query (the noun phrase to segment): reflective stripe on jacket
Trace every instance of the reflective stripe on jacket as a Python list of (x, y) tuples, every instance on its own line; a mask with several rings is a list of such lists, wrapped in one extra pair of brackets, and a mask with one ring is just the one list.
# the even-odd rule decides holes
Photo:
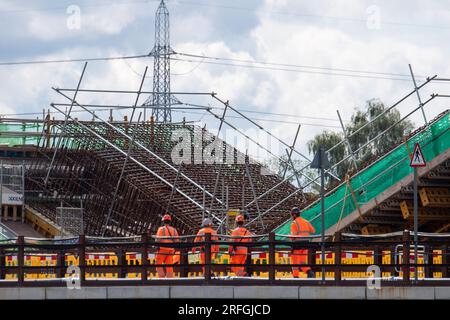
[[(178, 241), (178, 239), (176, 239), (179, 235), (177, 231), (174, 227), (170, 226), (163, 226), (158, 229), (156, 236), (159, 237), (174, 237), (172, 238), (165, 238), (157, 239), (158, 242), (165, 243), (173, 243)], [(161, 251), (175, 251), (175, 248), (161, 247), (158, 249)]]
[[(301, 217), (297, 217), (291, 224), (291, 235), (296, 236), (308, 236), (311, 234), (315, 233), (315, 230), (311, 223)], [(294, 239), (296, 238), (291, 238)]]
[[(205, 234), (207, 233), (211, 234), (211, 240), (214, 241), (218, 241), (217, 232), (213, 229), (209, 227), (205, 227), (205, 228), (200, 229), (195, 239), (194, 238), (194, 242), (201, 242), (205, 241)], [(211, 246), (211, 252), (213, 253), (217, 253), (219, 250), (219, 245), (216, 244)], [(204, 251), (204, 246), (200, 246), (201, 250)]]
[[(252, 238), (243, 238), (246, 237), (252, 236), (252, 233), (245, 228), (243, 227), (238, 227), (232, 231), (231, 236), (234, 237), (244, 237), (242, 238), (233, 238), (232, 241), (237, 243), (242, 242), (250, 242)], [(235, 251), (248, 251), (248, 248), (243, 246), (230, 246), (228, 251), (233, 251), (233, 247)]]

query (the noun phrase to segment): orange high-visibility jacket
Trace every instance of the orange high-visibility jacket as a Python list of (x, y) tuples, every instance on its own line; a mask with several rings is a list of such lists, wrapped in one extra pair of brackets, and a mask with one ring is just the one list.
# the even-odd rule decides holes
[[(205, 234), (207, 233), (211, 234), (211, 240), (214, 241), (218, 241), (217, 232), (213, 229), (210, 227), (206, 227), (199, 230), (195, 239), (194, 238), (194, 242), (201, 242), (205, 241)], [(219, 250), (219, 245), (216, 244), (211, 246), (211, 252), (213, 253), (217, 253)], [(193, 248), (193, 250), (194, 252), (196, 248)], [(203, 252), (203, 245), (202, 247), (201, 246)]]
[[(157, 239), (158, 242), (165, 243), (171, 243), (176, 242), (179, 240), (175, 238), (179, 236), (179, 235), (177, 231), (174, 227), (170, 226), (163, 226), (158, 229), (156, 236), (159, 237), (174, 237), (172, 238), (167, 238)], [(175, 248), (161, 247), (160, 246), (159, 251), (171, 252), (175, 252)]]
[[(297, 217), (291, 224), (291, 235), (298, 236), (308, 236), (311, 234), (315, 233), (315, 230), (311, 223), (301, 217)], [(292, 238), (293, 240), (296, 238)]]
[[(231, 234), (232, 237), (248, 237), (253, 235), (252, 233), (245, 228), (243, 227), (238, 227), (234, 229)], [(250, 242), (251, 240), (251, 238), (235, 238), (231, 240), (238, 243), (241, 242)], [(246, 247), (235, 247), (235, 250), (238, 251), (246, 251), (249, 249)], [(235, 246), (229, 246), (229, 251), (233, 251), (233, 247)]]

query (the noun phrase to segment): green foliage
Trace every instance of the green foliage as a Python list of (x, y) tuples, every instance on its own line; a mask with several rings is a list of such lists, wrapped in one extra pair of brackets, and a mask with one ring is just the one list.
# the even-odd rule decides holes
[[(352, 151), (357, 159), (356, 166), (359, 167), (369, 160), (386, 152), (401, 141), (403, 137), (411, 132), (414, 127), (412, 121), (406, 120), (399, 123), (401, 116), (398, 110), (393, 109), (386, 113), (382, 114), (386, 109), (384, 104), (379, 99), (373, 99), (366, 102), (365, 111), (360, 110), (356, 110), (352, 116), (350, 122), (346, 127), (346, 133), (349, 138), (349, 143)], [(343, 133), (329, 132), (326, 131), (315, 136), (312, 140), (308, 142), (308, 150), (313, 155), (318, 149), (320, 145), (325, 146), (326, 151), (334, 145), (344, 139)], [(343, 143), (329, 152), (329, 160), (332, 165), (337, 163), (351, 153), (347, 143)], [(352, 157), (337, 166), (334, 172), (338, 177), (343, 178), (347, 172), (354, 169), (355, 164)], [(362, 127), (372, 121), (374, 121), (365, 127)], [(371, 144), (367, 142), (374, 140)]]
[[(367, 102), (366, 109), (366, 113), (358, 110), (352, 116), (351, 122), (347, 127), (347, 134), (353, 151), (356, 152), (358, 150), (357, 155), (361, 162), (364, 162), (387, 151), (393, 146), (401, 141), (404, 136), (409, 134), (413, 129), (413, 125), (411, 121), (405, 120), (398, 124), (396, 124), (401, 118), (400, 112), (394, 109), (381, 116), (372, 123), (354, 134), (358, 130), (365, 124), (373, 120), (385, 111), (385, 106), (381, 101), (373, 99)], [(381, 139), (377, 139), (372, 143), (364, 147), (362, 146), (374, 138), (385, 132)]]
[[(350, 150), (347, 142), (343, 142), (344, 136), (343, 132), (324, 131), (316, 136), (307, 143), (308, 151), (312, 157), (317, 152), (320, 146), (324, 146), (327, 151), (340, 142), (342, 143), (330, 151), (328, 155), (329, 160), (332, 165), (342, 162), (332, 170), (333, 174), (343, 179), (348, 172), (356, 170), (355, 165), (359, 168), (367, 161), (385, 153), (395, 145), (402, 141), (403, 137), (407, 135), (413, 130), (414, 126), (411, 121), (405, 120), (399, 123), (401, 116), (399, 111), (394, 109), (381, 115), (386, 109), (384, 104), (378, 98), (367, 101), (364, 110), (356, 110), (352, 116), (350, 123), (346, 124), (346, 134), (349, 138), (350, 147), (354, 154), (356, 160), (356, 164), (352, 157), (344, 161), (341, 160), (350, 155)], [(271, 167), (276, 166), (276, 172), (282, 177), (286, 167), (287, 155), (281, 158), (285, 161), (273, 160), (269, 161)], [(308, 167), (302, 172), (305, 174), (299, 177), (301, 186), (307, 184), (311, 180), (304, 176), (312, 177), (316, 177), (316, 172)], [(292, 159), (293, 163), (297, 171), (306, 166), (306, 162)], [(314, 184), (310, 184), (306, 191), (317, 192), (317, 186)], [(328, 175), (325, 180), (328, 184), (332, 182), (332, 178)], [(297, 184), (296, 178), (292, 177), (290, 182)], [(288, 166), (288, 173), (286, 177), (293, 172)], [(363, 128), (363, 126), (372, 121), (372, 123)], [(372, 140), (373, 142), (367, 143)]]
[[(329, 131), (325, 131), (320, 134), (316, 135), (313, 140), (310, 140), (307, 144), (309, 153), (313, 156), (315, 155), (319, 148), (319, 146), (323, 146), (327, 150), (328, 150), (343, 140), (343, 135), (340, 133)], [(337, 163), (345, 157), (346, 153), (346, 147), (344, 143), (342, 143), (332, 150), (328, 155), (328, 159), (331, 164)], [(340, 165), (333, 169), (333, 173), (338, 176), (342, 176), (347, 171), (347, 166), (343, 165)], [(325, 180), (330, 181), (330, 176), (327, 176)]]

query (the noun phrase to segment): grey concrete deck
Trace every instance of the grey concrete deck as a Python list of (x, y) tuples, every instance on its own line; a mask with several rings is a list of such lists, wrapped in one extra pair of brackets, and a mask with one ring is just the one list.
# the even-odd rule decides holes
[(62, 287), (34, 288), (0, 288), (0, 300), (23, 300), (86, 299), (294, 299), (298, 300), (321, 299), (381, 300), (450, 300), (450, 287), (385, 287), (378, 290), (364, 287), (307, 287), (285, 286), (272, 286), (268, 287), (260, 286), (154, 286), (140, 286), (124, 287), (116, 286), (114, 287), (86, 287), (79, 289), (69, 289)]
[(15, 234), (20, 235), (27, 237), (41, 238), (45, 237), (31, 227), (30, 225), (23, 223), (19, 221), (3, 221), (2, 223), (13, 231)]

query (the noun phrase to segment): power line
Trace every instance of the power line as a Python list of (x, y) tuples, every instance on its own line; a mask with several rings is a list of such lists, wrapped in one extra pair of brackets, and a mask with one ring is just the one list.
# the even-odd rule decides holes
[[(252, 118), (252, 120), (269, 122), (287, 124), (293, 124), (298, 125), (300, 124), (304, 126), (315, 126), (320, 127), (337, 128), (341, 128), (340, 126), (326, 125), (322, 124), (306, 123), (297, 122), (293, 121), (279, 120), (270, 119), (256, 118)], [(204, 113), (200, 112), (187, 111), (181, 110), (172, 110), (172, 112), (176, 112), (185, 114), (189, 114), (204, 115)], [(243, 119), (245, 119), (241, 116), (239, 116), (227, 115), (226, 118)], [(213, 114), (207, 114), (204, 116), (208, 116), (216, 118)], [(220, 118), (219, 114), (217, 117)]]
[[(203, 63), (209, 64), (239, 67), (292, 72), (330, 75), (341, 76), (366, 78), (383, 79), (401, 81), (411, 81), (411, 79), (393, 78), (394, 77), (410, 77), (410, 75), (397, 73), (382, 72), (342, 68), (337, 68), (305, 65), (291, 64), (263, 61), (208, 56), (181, 52), (177, 52), (176, 55), (203, 59), (201, 60), (195, 60), (171, 57), (172, 60), (192, 63), (196, 63), (196, 66), (188, 72), (179, 75), (183, 75), (193, 71)], [(15, 61), (0, 62), (0, 66), (26, 65), (39, 64), (65, 63), (91, 61), (127, 60), (151, 57), (152, 53), (147, 54), (91, 58), (73, 58), (65, 59), (43, 60)], [(300, 69), (324, 70), (350, 73), (351, 74), (344, 73), (322, 72)], [(238, 62), (241, 64), (217, 62), (216, 61), (223, 61)], [(417, 78), (426, 78), (422, 76), (417, 76)], [(380, 76), (371, 76), (369, 75), (382, 75)], [(206, 59), (214, 61), (205, 61)], [(386, 76), (394, 76), (392, 77), (384, 77)], [(298, 69), (291, 69), (293, 68), (300, 68)], [(133, 72), (138, 73), (133, 70)]]
[[(364, 18), (349, 17), (337, 16), (329, 16), (313, 14), (301, 13), (289, 11), (290, 12), (285, 11), (263, 10), (259, 9), (244, 7), (233, 6), (216, 4), (192, 2), (190, 1), (177, 0), (176, 4), (182, 4), (195, 6), (214, 7), (224, 9), (238, 10), (242, 11), (262, 13), (271, 15), (275, 14), (280, 15), (308, 18), (317, 18), (321, 19), (338, 20), (359, 23), (366, 25), (368, 19)], [(429, 25), (406, 23), (401, 22), (389, 21), (382, 20), (380, 24), (384, 25), (388, 25), (404, 27), (426, 28), (433, 29), (439, 29), (450, 30), (450, 26), (433, 25)]]
[[(304, 115), (300, 115), (285, 113), (279, 113), (264, 111), (260, 111), (248, 109), (248, 108), (254, 108), (248, 106), (244, 109), (236, 108), (236, 110), (243, 113), (256, 114), (285, 117), (295, 118), (300, 119), (308, 119), (315, 120), (330, 121), (339, 122), (339, 120), (334, 118), (313, 116)], [(95, 109), (91, 109), (91, 111), (99, 111), (120, 110), (124, 110), (133, 108), (132, 106), (118, 105), (107, 105), (100, 107), (100, 105), (89, 105), (93, 107), (96, 106), (100, 108)], [(223, 111), (225, 109), (222, 107), (217, 107), (191, 103), (186, 103), (186, 102), (182, 105), (193, 107), (215, 110), (219, 110)], [(2, 117), (15, 116), (23, 116), (42, 115), (42, 112), (24, 112), (22, 113), (16, 113), (0, 114), (0, 118)], [(81, 112), (84, 110), (74, 110), (71, 112)], [(54, 111), (50, 111), (50, 114), (59, 112)], [(344, 121), (348, 122), (351, 120), (346, 120)]]
[[(227, 61), (245, 63), (267, 65), (274, 66), (289, 67), (310, 69), (323, 70), (336, 71), (340, 72), (361, 73), (380, 75), (395, 76), (406, 77), (410, 78), (411, 76), (410, 74), (406, 74), (383, 72), (372, 71), (366, 70), (362, 70), (341, 68), (325, 67), (319, 66), (303, 65), (282, 63), (276, 62), (260, 61), (256, 60), (240, 59), (232, 58), (216, 57), (204, 55), (178, 52), (177, 51), (177, 55), (183, 56), (213, 60), (223, 61)], [(421, 78), (426, 78), (423, 76), (415, 76)]]
[(149, 57), (152, 55), (150, 54), (143, 54), (141, 55), (118, 56), (109, 57), (87, 58), (62, 59), (50, 60), (36, 60), (22, 61), (0, 62), (0, 66), (26, 65), (41, 64), (64, 63), (78, 62), (93, 61), (101, 61), (118, 60), (135, 59)]
[[(103, 7), (107, 6), (109, 7), (117, 5), (140, 4), (144, 4), (152, 2), (159, 1), (160, 0), (128, 0), (124, 1), (117, 2), (119, 1), (112, 2), (110, 1), (102, 3), (77, 4), (77, 6), (81, 8), (94, 7)], [(68, 5), (66, 6), (49, 7), (41, 8), (36, 8), (14, 9), (8, 9), (0, 10), (0, 14), (10, 14), (31, 12), (50, 11), (65, 10), (70, 6)]]
[[(238, 111), (243, 113), (260, 114), (274, 116), (279, 116), (297, 118), (303, 119), (301, 118), (316, 120), (334, 121), (339, 122), (339, 119), (329, 118), (325, 117), (309, 116), (298, 115), (283, 113), (278, 113), (263, 111), (258, 111), (246, 109), (234, 108)], [(197, 104), (187, 103), (183, 103), (184, 105), (189, 106), (219, 110), (223, 111), (225, 109), (222, 107), (214, 107)], [(344, 121), (348, 122), (351, 120), (346, 120)]]
[[(316, 74), (322, 75), (339, 76), (357, 78), (382, 79), (381, 80), (405, 81), (409, 82), (413, 81), (410, 79), (379, 76), (375, 76), (356, 74), (337, 73), (329, 72), (325, 72), (305, 70), (294, 69), (286, 68), (279, 68), (275, 67), (261, 66), (246, 64), (237, 64), (221, 62), (209, 61), (203, 61), (202, 63), (206, 64), (227, 66), (236, 67), (265, 70), (280, 71), (299, 73)], [(173, 60), (183, 61), (191, 63), (198, 63), (200, 60), (184, 59), (171, 57), (170, 59)]]
[[(307, 126), (314, 126), (334, 128), (341, 128), (338, 126), (309, 123), (301, 123), (293, 121), (279, 120), (274, 119), (252, 118), (253, 120), (260, 121), (279, 123), (288, 124), (299, 124)], [(30, 116), (34, 115), (43, 116), (44, 112), (23, 112), (25, 113), (18, 113), (0, 114), (0, 118), (10, 116)], [(91, 109), (91, 111), (96, 112), (109, 112), (110, 110), (123, 111), (128, 108), (111, 106), (107, 108), (103, 108)], [(204, 114), (204, 112), (187, 111), (183, 110), (175, 109), (171, 111), (186, 114), (192, 114), (199, 115), (206, 116), (215, 117), (210, 114)], [(244, 117), (239, 116), (227, 115), (227, 118), (242, 119)], [(72, 113), (81, 113), (85, 112), (85, 110), (72, 110)], [(44, 114), (59, 114), (59, 112), (55, 111), (49, 111)], [(211, 107), (211, 109), (223, 109), (216, 107)], [(186, 103), (184, 105), (192, 105)], [(311, 117), (312, 119), (316, 118)], [(317, 118), (319, 120), (321, 119)], [(27, 120), (23, 119), (25, 121)]]
[[(339, 122), (339, 120), (337, 119), (322, 117), (305, 116), (299, 115), (290, 114), (282, 113), (275, 113), (271, 112), (259, 111), (240, 109), (236, 109), (239, 111), (245, 113), (259, 114), (270, 115), (287, 117), (298, 118), (302, 118), (316, 120), (322, 120)], [(223, 108), (216, 108), (218, 109), (222, 109), (223, 111)]]
[[(3, 117), (18, 116), (32, 116), (34, 115), (41, 116), (44, 114), (58, 114), (61, 112), (57, 111), (48, 111), (44, 112), (30, 112), (16, 113), (0, 114), (0, 121)], [(118, 107), (112, 107), (104, 109), (106, 108), (91, 109), (91, 111), (97, 112), (97, 111), (101, 112), (106, 111), (110, 112), (110, 109), (118, 110), (122, 110), (124, 108)], [(72, 110), (71, 113), (76, 113), (85, 112), (85, 110), (81, 109), (77, 110)], [(27, 119), (23, 119), (24, 121)]]

